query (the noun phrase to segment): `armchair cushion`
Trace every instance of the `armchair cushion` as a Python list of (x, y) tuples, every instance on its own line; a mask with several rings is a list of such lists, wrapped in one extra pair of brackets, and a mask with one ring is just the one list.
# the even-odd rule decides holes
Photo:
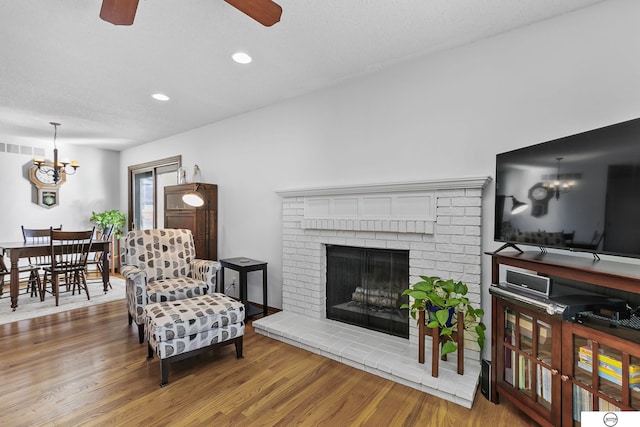
[(175, 278), (188, 276), (191, 271), (191, 262), (195, 257), (195, 248), (191, 231), (186, 229), (157, 229), (153, 230), (137, 230), (127, 233), (125, 248), (125, 264), (136, 266), (147, 273), (147, 280), (151, 281), (166, 278)]
[(154, 302), (158, 302), (175, 301), (207, 294), (208, 286), (204, 281), (186, 277), (173, 279), (160, 279), (148, 283), (146, 289), (149, 303)]

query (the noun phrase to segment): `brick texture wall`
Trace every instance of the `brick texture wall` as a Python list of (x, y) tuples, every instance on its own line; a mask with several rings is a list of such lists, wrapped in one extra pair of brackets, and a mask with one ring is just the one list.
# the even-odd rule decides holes
[[(326, 318), (326, 244), (371, 248), (401, 249), (409, 251), (410, 284), (420, 280), (419, 275), (436, 276), (464, 281), (469, 287), (469, 299), (477, 306), (481, 306), (481, 224), (482, 190), (488, 179), (472, 181), (468, 188), (434, 188), (430, 186), (428, 190), (435, 204), (435, 215), (428, 219), (358, 218), (310, 218), (305, 213), (305, 196), (282, 194), (283, 297), (283, 309), (315, 318)], [(479, 360), (480, 354), (474, 339), (468, 336), (465, 353), (465, 357)], [(414, 321), (410, 319), (410, 340), (417, 343), (417, 328)]]

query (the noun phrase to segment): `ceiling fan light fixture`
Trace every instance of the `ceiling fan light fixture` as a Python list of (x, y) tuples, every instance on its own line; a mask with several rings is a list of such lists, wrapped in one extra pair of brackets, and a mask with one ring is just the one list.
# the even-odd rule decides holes
[(155, 100), (162, 101), (169, 101), (170, 99), (170, 97), (164, 94), (160, 93), (156, 93), (151, 95)]
[(237, 52), (232, 55), (232, 59), (237, 63), (242, 64), (248, 64), (252, 62), (252, 57), (246, 53), (244, 52)]

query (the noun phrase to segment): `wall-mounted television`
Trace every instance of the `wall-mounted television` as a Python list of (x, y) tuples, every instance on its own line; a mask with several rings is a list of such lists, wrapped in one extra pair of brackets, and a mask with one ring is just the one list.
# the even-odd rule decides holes
[(640, 119), (636, 119), (499, 154), (496, 158), (496, 192), (494, 240), (516, 245), (530, 245), (542, 248), (555, 248), (640, 258)]

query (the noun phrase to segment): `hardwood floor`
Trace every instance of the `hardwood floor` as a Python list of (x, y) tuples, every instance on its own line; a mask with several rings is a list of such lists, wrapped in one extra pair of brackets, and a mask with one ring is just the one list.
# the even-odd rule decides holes
[(168, 387), (160, 388), (159, 358), (146, 361), (146, 346), (138, 344), (136, 329), (128, 326), (124, 301), (118, 301), (0, 326), (0, 426), (73, 425), (132, 425), (301, 426), (331, 425), (336, 427), (356, 425), (377, 426), (529, 426), (536, 425), (509, 404), (493, 405), (479, 393), (471, 410), (254, 333), (250, 324), (245, 328), (244, 359), (236, 360), (233, 345), (176, 363), (171, 366)]

